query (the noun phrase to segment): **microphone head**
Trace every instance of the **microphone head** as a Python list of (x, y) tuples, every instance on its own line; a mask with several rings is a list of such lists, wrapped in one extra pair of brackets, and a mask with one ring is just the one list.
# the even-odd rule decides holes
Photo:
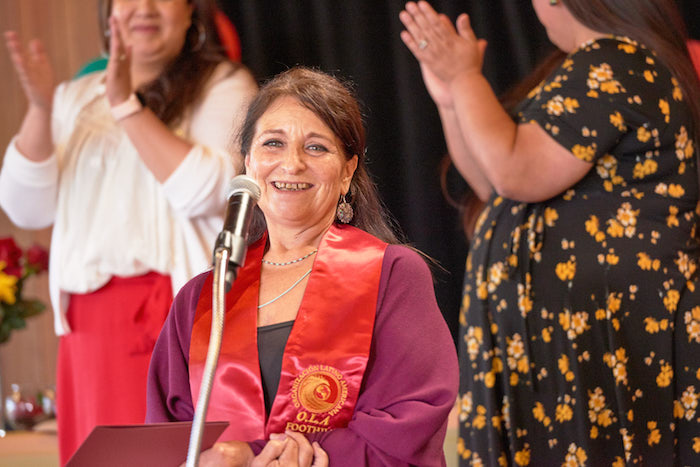
[(229, 185), (227, 199), (230, 199), (235, 193), (246, 192), (257, 202), (262, 194), (259, 186), (254, 179), (246, 175), (240, 174), (242, 175), (235, 176), (231, 181)]

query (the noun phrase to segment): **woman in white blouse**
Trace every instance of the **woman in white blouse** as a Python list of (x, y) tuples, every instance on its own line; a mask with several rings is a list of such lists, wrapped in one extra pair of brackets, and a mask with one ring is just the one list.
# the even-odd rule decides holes
[(174, 294), (190, 277), (208, 267), (214, 238), (221, 227), (227, 181), (241, 169), (243, 163), (231, 148), (246, 106), (258, 87), (245, 67), (225, 60), (214, 26), (212, 0), (101, 0), (102, 26), (110, 56), (106, 70), (54, 87), (52, 69), (40, 43), (34, 39), (25, 50), (16, 32), (5, 32), (5, 40), (29, 103), (21, 128), (8, 146), (0, 176), (0, 204), (14, 223), (29, 230), (53, 225), (50, 265), (50, 290), (60, 342), (57, 385), (60, 461), (64, 464), (96, 424), (142, 423), (145, 414), (146, 374), (151, 351)]

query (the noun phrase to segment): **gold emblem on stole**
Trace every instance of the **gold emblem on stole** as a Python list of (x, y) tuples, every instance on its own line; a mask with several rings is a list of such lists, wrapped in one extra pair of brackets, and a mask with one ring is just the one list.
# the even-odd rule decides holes
[(295, 378), (292, 388), (292, 401), (295, 407), (299, 410), (295, 418), (296, 423), (288, 422), (286, 428), (296, 431), (309, 433), (328, 430), (330, 417), (339, 412), (347, 398), (347, 384), (341, 372), (332, 366), (324, 365), (311, 365)]

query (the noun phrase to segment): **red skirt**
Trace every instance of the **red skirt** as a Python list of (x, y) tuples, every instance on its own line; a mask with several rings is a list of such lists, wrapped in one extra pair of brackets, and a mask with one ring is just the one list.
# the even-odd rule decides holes
[(63, 466), (96, 425), (139, 424), (144, 422), (146, 410), (146, 380), (152, 350), (168, 312), (173, 296), (170, 278), (154, 272), (141, 276), (126, 278), (114, 277), (103, 287), (92, 293), (71, 295), (67, 316), (72, 332), (60, 338), (57, 374), (57, 415), (60, 462)]

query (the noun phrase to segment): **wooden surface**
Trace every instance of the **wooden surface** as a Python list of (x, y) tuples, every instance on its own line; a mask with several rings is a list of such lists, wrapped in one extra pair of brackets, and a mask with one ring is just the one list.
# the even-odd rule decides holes
[[(0, 31), (17, 30), (25, 40), (36, 37), (42, 40), (54, 66), (57, 81), (69, 79), (85, 62), (101, 53), (97, 21), (97, 0), (0, 0)], [(26, 329), (14, 333), (8, 342), (0, 346), (0, 377), (2, 381), (2, 393), (7, 395), (10, 383), (18, 383), (31, 391), (55, 384), (55, 370), (57, 346), (57, 339), (54, 334), (50, 307), (43, 315), (30, 320)], [(0, 88), (0, 100), (4, 108), (0, 115), (0, 157), (4, 156), (5, 148), (19, 127), (26, 108), (26, 101), (18, 80), (15, 75), (4, 42), (0, 49), (0, 70), (3, 84)], [(50, 229), (32, 232), (24, 231), (13, 226), (0, 210), (0, 237), (13, 236), (20, 247), (25, 248), (36, 242), (49, 247)], [(30, 278), (25, 287), (25, 295), (41, 298), (49, 307), (47, 276)]]
[(7, 467), (58, 467), (59, 465), (57, 436), (55, 434), (22, 431), (18, 432), (9, 432), (4, 438), (0, 438), (0, 465)]

